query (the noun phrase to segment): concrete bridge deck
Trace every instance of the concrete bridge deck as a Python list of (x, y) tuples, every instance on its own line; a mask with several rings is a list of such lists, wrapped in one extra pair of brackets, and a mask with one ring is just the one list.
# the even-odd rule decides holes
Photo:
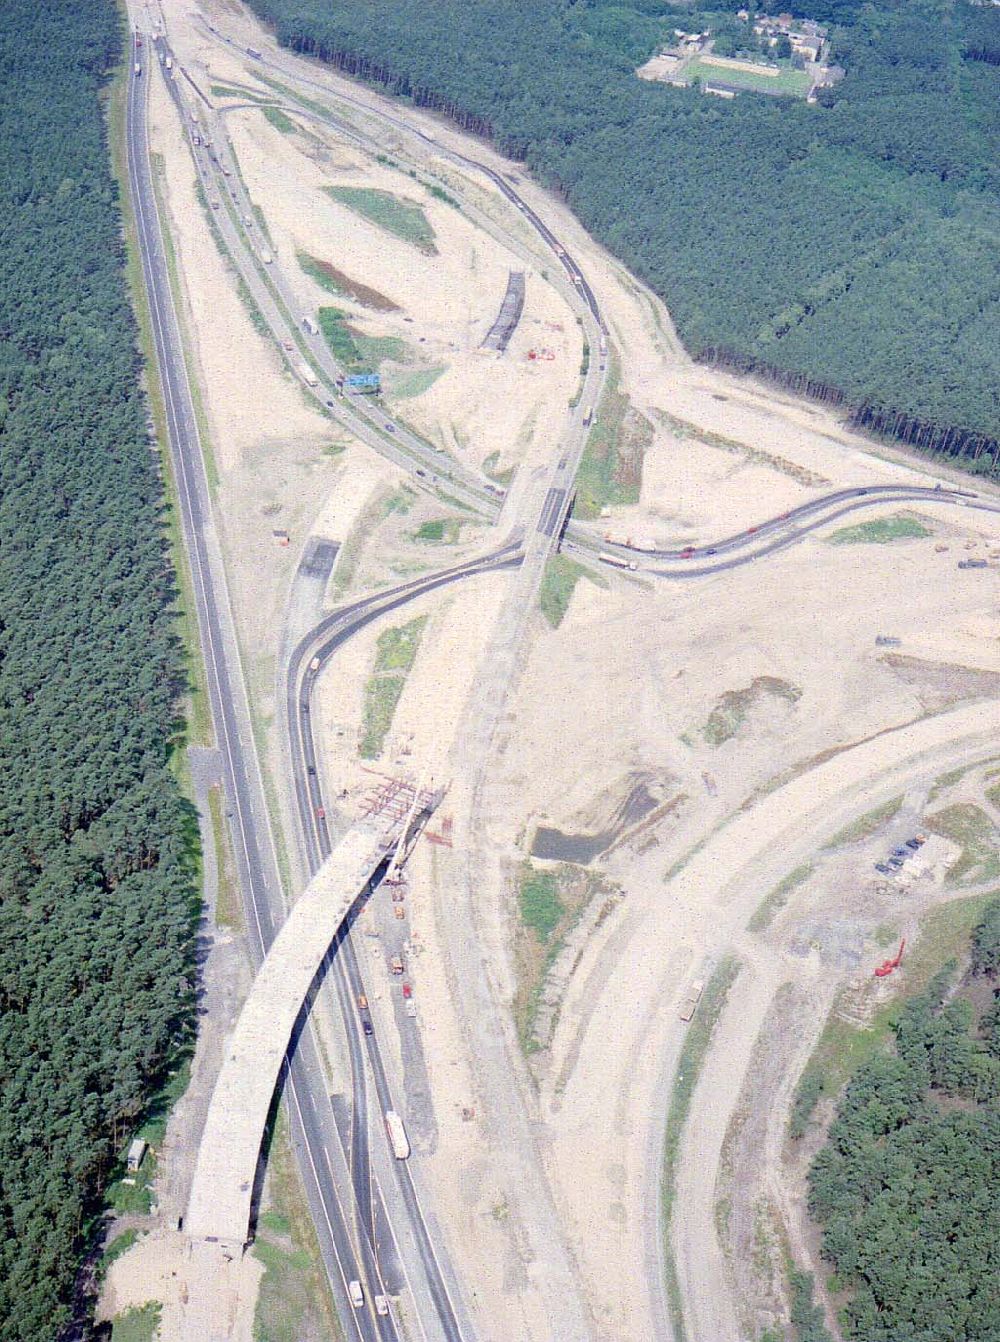
[(292, 1031), (315, 977), (346, 914), (397, 841), (399, 831), (372, 817), (357, 822), (330, 854), (290, 912), (262, 964), (230, 1040), (212, 1096), (198, 1154), (184, 1226), (185, 1233), (194, 1239), (211, 1240), (240, 1253), (251, 1236), (252, 1198), (265, 1125)]

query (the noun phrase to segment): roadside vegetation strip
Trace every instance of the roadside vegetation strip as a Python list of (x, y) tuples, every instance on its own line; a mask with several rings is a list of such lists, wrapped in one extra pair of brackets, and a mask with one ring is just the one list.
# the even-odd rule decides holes
[(298, 127), (287, 114), (278, 107), (268, 104), (263, 104), (260, 108), (267, 121), (278, 131), (285, 134), (294, 134), (298, 132)]
[(808, 879), (815, 870), (811, 862), (798, 867), (783, 878), (761, 903), (748, 922), (748, 930), (755, 933), (765, 930), (787, 903), (791, 892)]
[(385, 191), (373, 188), (328, 186), (324, 189), (331, 198), (393, 236), (416, 247), (427, 256), (437, 255), (434, 230), (421, 207)]
[(544, 571), (539, 594), (540, 607), (543, 615), (553, 629), (558, 628), (566, 614), (576, 585), (581, 578), (587, 576), (587, 571), (583, 566), (559, 553), (549, 557)]
[(905, 798), (901, 795), (866, 813), (840, 830), (823, 847), (828, 850), (839, 848), (871, 837), (887, 824), (901, 809)]
[(575, 482), (576, 494), (574, 516), (583, 519), (598, 518), (605, 507), (612, 505), (630, 505), (638, 503), (641, 489), (643, 454), (653, 441), (653, 425), (631, 407), (628, 397), (621, 391), (619, 366), (616, 359), (612, 359), (604, 389), (587, 441)]
[(709, 979), (687, 1030), (679, 1056), (665, 1126), (661, 1180), (661, 1211), (667, 1296), (676, 1342), (686, 1342), (680, 1289), (670, 1245), (670, 1234), (676, 1190), (676, 1174), (681, 1141), (689, 1113), (693, 1094), (715, 1030), (732, 986), (742, 968), (737, 957), (730, 955), (722, 959)]
[(886, 544), (900, 539), (923, 538), (933, 534), (932, 530), (917, 519), (900, 514), (890, 518), (878, 518), (836, 530), (825, 537), (828, 543), (836, 545), (865, 543)]
[(376, 647), (375, 667), (365, 687), (364, 718), (362, 735), (359, 752), (363, 759), (374, 759), (380, 755), (408, 674), (416, 657), (423, 631), (428, 618), (425, 614), (403, 625), (385, 630), (379, 636)]
[(254, 1337), (269, 1342), (296, 1342), (305, 1337), (341, 1337), (316, 1234), (290, 1148), (286, 1113), (283, 1107), (278, 1112), (268, 1157), (268, 1207), (260, 1216), (252, 1253), (264, 1266), (254, 1319)]

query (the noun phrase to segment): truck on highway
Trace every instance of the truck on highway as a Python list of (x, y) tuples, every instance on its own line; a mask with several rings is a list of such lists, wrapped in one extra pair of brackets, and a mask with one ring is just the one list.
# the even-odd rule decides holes
[(410, 1156), (410, 1146), (402, 1120), (395, 1111), (389, 1110), (385, 1114), (385, 1123), (392, 1147), (394, 1155), (397, 1159), (404, 1160)]
[(356, 1309), (361, 1309), (364, 1305), (364, 1292), (360, 1281), (353, 1279), (348, 1282), (348, 1293), (352, 1306)]
[(607, 552), (599, 552), (598, 557), (599, 561), (614, 566), (632, 571), (637, 571), (637, 563)]
[(584, 426), (590, 426), (593, 421), (593, 406), (588, 406), (586, 410), (582, 421)]
[(165, 66), (168, 72), (173, 69), (173, 60), (171, 56), (167, 56), (165, 62)]
[(267, 249), (261, 249), (260, 253), (260, 257), (264, 264), (271, 265), (273, 261), (273, 256)]
[(301, 362), (298, 366), (298, 372), (308, 386), (313, 387), (318, 386), (318, 379), (314, 371), (305, 363)]
[(136, 62), (134, 66), (134, 72), (136, 76), (141, 75), (141, 63)]

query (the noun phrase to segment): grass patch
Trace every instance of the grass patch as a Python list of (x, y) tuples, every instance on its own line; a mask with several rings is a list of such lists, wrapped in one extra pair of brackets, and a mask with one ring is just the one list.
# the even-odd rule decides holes
[(537, 872), (529, 867), (523, 874), (519, 894), (519, 908), (524, 925), (532, 930), (540, 944), (546, 945), (565, 911), (565, 907), (559, 895), (559, 884), (557, 876), (551, 872)]
[(111, 1336), (112, 1342), (152, 1342), (156, 1336), (161, 1316), (161, 1305), (157, 1302), (151, 1302), (142, 1306), (128, 1309), (113, 1320)]
[(446, 366), (438, 366), (429, 368), (416, 370), (396, 376), (392, 380), (389, 388), (391, 396), (395, 399), (409, 399), (418, 397), (427, 391), (441, 376), (446, 370)]
[(465, 519), (449, 518), (426, 520), (412, 535), (413, 541), (453, 545), (460, 541), (461, 527), (467, 524)]
[(691, 1099), (716, 1026), (740, 966), (736, 957), (727, 956), (721, 961), (708, 982), (686, 1034), (679, 1058), (666, 1120), (661, 1187), (662, 1231), (665, 1243), (665, 1272), (668, 1304), (675, 1338), (682, 1342), (685, 1337), (680, 1291), (669, 1243), (669, 1231), (674, 1207), (676, 1171), (681, 1139), (690, 1108)]
[(329, 263), (304, 252), (296, 252), (299, 268), (328, 292), (340, 297), (345, 297), (375, 311), (388, 312), (399, 311), (399, 306), (384, 295), (367, 285), (355, 280)]
[(498, 469), (501, 457), (501, 453), (497, 450), (492, 452), (484, 459), (482, 467), (483, 473), (492, 480), (506, 487), (510, 484), (516, 474), (516, 467), (512, 466), (502, 469)]
[(223, 794), (220, 785), (213, 785), (208, 791), (208, 802), (217, 864), (217, 886), (215, 920), (217, 926), (239, 932), (244, 930), (243, 908), (231, 864), (227, 830), (225, 825)]
[(212, 84), (209, 89), (212, 96), (218, 98), (236, 98), (259, 103), (267, 101), (267, 96), (239, 86)]
[(540, 605), (542, 613), (552, 628), (558, 628), (567, 611), (577, 583), (587, 572), (583, 566), (557, 552), (547, 561), (540, 589)]
[(359, 754), (366, 759), (376, 759), (381, 752), (408, 674), (414, 662), (427, 616), (422, 616), (406, 624), (383, 631), (377, 642), (375, 666), (365, 688), (364, 719)]
[(374, 337), (353, 329), (353, 338), (363, 360), (376, 366), (386, 359), (398, 362), (408, 362), (410, 357), (410, 351), (405, 341), (399, 337), (389, 336)]
[(751, 92), (756, 91), (805, 98), (809, 90), (811, 82), (810, 77), (806, 72), (784, 66), (774, 75), (716, 65), (702, 59), (694, 59), (686, 66), (684, 74), (689, 83), (697, 79), (703, 83), (719, 84)]
[(297, 133), (298, 128), (285, 112), (275, 106), (268, 104), (262, 106), (261, 110), (269, 123), (280, 132), (287, 134)]
[(902, 539), (927, 537), (934, 533), (919, 520), (901, 515), (897, 515), (891, 518), (879, 518), (855, 525), (838, 529), (824, 538), (834, 545), (865, 543), (885, 544)]
[(576, 479), (576, 498), (573, 511), (575, 516), (585, 519), (599, 517), (603, 509), (610, 505), (629, 505), (639, 503), (643, 455), (653, 439), (653, 425), (631, 408), (628, 398), (620, 389), (620, 369), (616, 361), (612, 361), (605, 389), (589, 434)]
[(812, 864), (808, 863), (798, 867), (783, 878), (781, 882), (766, 896), (749, 921), (748, 930), (755, 933), (767, 928), (781, 909), (787, 904), (789, 895), (811, 875), (814, 869)]
[(755, 678), (750, 685), (740, 690), (726, 692), (720, 697), (701, 731), (704, 741), (716, 748), (736, 735), (749, 712), (768, 697), (782, 699), (792, 704), (798, 701), (802, 693), (800, 688), (776, 677), (763, 676)]
[(362, 370), (362, 355), (354, 337), (354, 333), (346, 321), (346, 316), (341, 310), (334, 307), (321, 307), (318, 312), (318, 321), (323, 335), (335, 359), (347, 370), (356, 371)]
[(104, 1273), (119, 1258), (123, 1256), (140, 1239), (140, 1232), (134, 1228), (129, 1228), (115, 1238), (105, 1249), (102, 1256), (101, 1267)]
[[(565, 939), (593, 897), (602, 892), (610, 897), (611, 889), (599, 876), (571, 864), (563, 864), (553, 870), (542, 870), (525, 860), (519, 871), (517, 893), (519, 919), (515, 934), (515, 957), (517, 980), (514, 1004), (514, 1015), (522, 1048), (529, 1054), (537, 1052), (543, 1045), (536, 1033), (536, 1024), (545, 977), (565, 943)], [(609, 898), (608, 912), (613, 906)]]
[(259, 1218), (257, 1235), (252, 1252), (264, 1267), (254, 1320), (254, 1342), (296, 1342), (305, 1337), (342, 1337), (336, 1323), (314, 1231), (303, 1198), (289, 1150), (285, 1110), (279, 1109), (269, 1160), (268, 1190), (271, 1206)]
[(958, 803), (925, 817), (923, 827), (952, 841), (962, 848), (961, 855), (946, 873), (946, 880), (969, 884), (1000, 879), (1000, 857), (998, 853), (998, 830), (989, 816), (979, 807), (970, 803)]
[(895, 816), (901, 808), (904, 800), (901, 795), (866, 813), (839, 831), (824, 847), (829, 850), (857, 842), (872, 836)]
[(333, 199), (393, 236), (416, 247), (426, 255), (437, 255), (437, 249), (434, 243), (435, 234), (421, 206), (401, 199), (388, 192), (372, 188), (342, 187), (329, 186), (324, 189)]

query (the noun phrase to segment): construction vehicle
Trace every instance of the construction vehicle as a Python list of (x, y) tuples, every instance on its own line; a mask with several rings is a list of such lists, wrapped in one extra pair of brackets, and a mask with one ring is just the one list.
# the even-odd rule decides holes
[(902, 939), (897, 953), (894, 958), (886, 960), (874, 970), (874, 976), (880, 978), (884, 978), (890, 975), (900, 966), (903, 956), (905, 945), (905, 939)]
[(590, 426), (593, 421), (593, 406), (588, 406), (584, 414), (582, 422), (584, 426)]
[(307, 316), (302, 318), (302, 324), (307, 333), (314, 335), (319, 335), (319, 328), (315, 322), (309, 317)]
[(630, 561), (607, 552), (599, 552), (598, 557), (599, 561), (624, 569), (632, 571), (637, 571), (638, 566), (635, 561)]
[(691, 1020), (704, 989), (704, 984), (702, 980), (694, 980), (687, 992), (679, 1012), (680, 1019), (686, 1022)]
[(407, 1159), (410, 1154), (410, 1146), (402, 1120), (396, 1112), (389, 1110), (385, 1114), (385, 1123), (395, 1157), (401, 1160)]

